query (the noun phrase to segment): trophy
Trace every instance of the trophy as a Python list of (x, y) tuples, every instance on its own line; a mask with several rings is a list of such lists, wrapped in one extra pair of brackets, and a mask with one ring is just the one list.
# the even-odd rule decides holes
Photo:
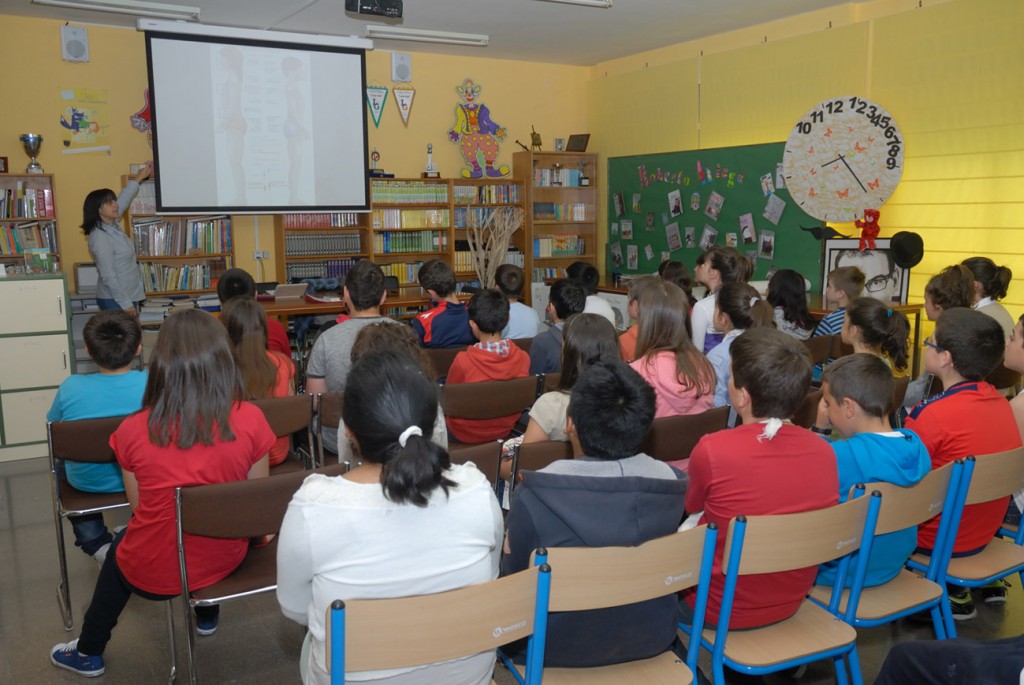
[(588, 163), (584, 161), (580, 161), (577, 163), (580, 173), (579, 182), (579, 186), (586, 187), (590, 186), (590, 178), (586, 175), (586, 170), (588, 166)]
[(422, 178), (440, 178), (437, 166), (433, 161), (432, 156), (433, 149), (432, 144), (427, 144), (427, 161), (425, 166), (425, 170), (421, 175)]
[(39, 152), (43, 138), (40, 134), (26, 133), (18, 138), (23, 144), (24, 149), (31, 159), (30, 163), (26, 169), (26, 173), (31, 174), (41, 174), (45, 172), (37, 161), (36, 156)]

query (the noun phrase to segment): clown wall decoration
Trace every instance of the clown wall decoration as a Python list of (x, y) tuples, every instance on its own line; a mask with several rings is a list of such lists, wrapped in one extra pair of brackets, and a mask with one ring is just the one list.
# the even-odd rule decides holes
[(467, 166), (460, 172), (463, 178), (503, 177), (509, 174), (510, 166), (502, 164), (495, 168), (495, 163), (499, 150), (498, 141), (506, 139), (506, 129), (493, 121), (487, 106), (478, 102), (481, 87), (468, 77), (456, 90), (461, 100), (455, 109), (455, 124), (447, 134), (452, 142), (460, 145), (460, 150)]

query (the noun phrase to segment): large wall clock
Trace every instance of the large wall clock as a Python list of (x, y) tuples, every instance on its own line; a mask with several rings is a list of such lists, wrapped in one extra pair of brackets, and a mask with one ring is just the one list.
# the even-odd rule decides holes
[(865, 209), (878, 209), (889, 199), (901, 178), (904, 161), (904, 138), (893, 117), (880, 105), (860, 97), (848, 96), (826, 99), (808, 110), (795, 125), (787, 140), (783, 160), (784, 176), (793, 200), (808, 214), (824, 221), (849, 222), (861, 217)]

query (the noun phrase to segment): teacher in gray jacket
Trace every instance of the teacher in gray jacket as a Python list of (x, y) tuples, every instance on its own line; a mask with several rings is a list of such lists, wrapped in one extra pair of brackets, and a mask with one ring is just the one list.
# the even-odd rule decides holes
[(82, 228), (88, 238), (89, 251), (98, 271), (97, 300), (100, 309), (121, 309), (136, 315), (141, 302), (145, 299), (144, 288), (137, 261), (135, 248), (132, 240), (117, 223), (139, 191), (141, 182), (152, 174), (151, 163), (147, 163), (128, 182), (118, 196), (110, 189), (100, 189), (90, 192), (84, 201)]

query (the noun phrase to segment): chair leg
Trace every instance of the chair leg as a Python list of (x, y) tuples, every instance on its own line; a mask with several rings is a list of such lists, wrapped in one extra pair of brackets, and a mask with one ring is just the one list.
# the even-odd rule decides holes
[(185, 613), (185, 626), (189, 675), (191, 685), (197, 685), (198, 679), (196, 659), (195, 638), (195, 624), (192, 607), (187, 593), (182, 596), (182, 601)]
[(863, 679), (860, 666), (858, 653), (855, 644), (853, 648), (850, 652), (845, 660), (849, 667), (850, 677), (852, 685), (863, 685)]
[(847, 666), (847, 657), (850, 655), (841, 655), (833, 658), (836, 680), (837, 685), (848, 685)]
[(166, 600), (168, 633), (169, 637), (170, 659), (171, 663), (168, 684), (173, 685), (176, 681), (176, 645), (173, 615), (173, 600)]
[(67, 567), (66, 550), (63, 532), (63, 514), (55, 507), (54, 512), (60, 579), (57, 589), (57, 596), (64, 626), (66, 631), (71, 631), (73, 627), (73, 618), (69, 587), (69, 581)]

